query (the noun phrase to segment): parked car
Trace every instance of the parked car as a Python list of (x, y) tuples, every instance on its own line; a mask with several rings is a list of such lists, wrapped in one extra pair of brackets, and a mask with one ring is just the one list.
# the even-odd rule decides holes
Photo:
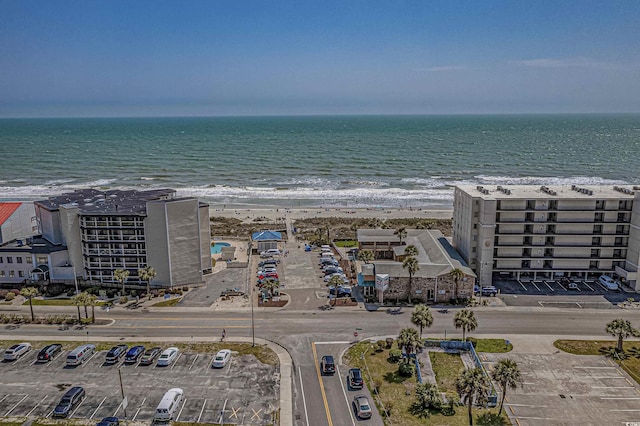
[(150, 365), (158, 358), (162, 351), (163, 350), (159, 347), (154, 347), (146, 350), (142, 356), (140, 361), (140, 365)]
[(95, 352), (96, 348), (94, 344), (84, 344), (77, 347), (68, 354), (66, 360), (66, 366), (76, 366), (82, 364), (92, 356)]
[(223, 349), (218, 352), (214, 358), (213, 362), (212, 363), (212, 367), (217, 368), (222, 368), (230, 361), (231, 357), (231, 351), (227, 349)]
[(349, 370), (348, 377), (348, 383), (350, 388), (353, 389), (362, 389), (364, 384), (364, 383), (361, 371), (359, 368), (353, 368)]
[(618, 291), (619, 289), (619, 285), (617, 281), (616, 281), (612, 278), (606, 275), (601, 275), (598, 280), (600, 284), (604, 286), (607, 290)]
[(372, 414), (372, 410), (367, 396), (363, 394), (359, 394), (354, 397), (353, 401), (353, 405), (355, 412), (356, 416), (360, 419), (367, 419), (371, 418)]
[(335, 372), (335, 364), (333, 356), (327, 355), (326, 355), (322, 357), (321, 362), (321, 371), (324, 376), (324, 374), (333, 375)]
[(57, 355), (62, 351), (62, 344), (51, 344), (42, 348), (39, 352), (37, 358), (38, 362), (49, 362)]
[(569, 282), (567, 286), (567, 289), (570, 290), (579, 290), (578, 284), (574, 282)]
[(52, 415), (54, 417), (66, 418), (80, 403), (84, 399), (85, 395), (85, 390), (79, 386), (75, 386), (68, 390), (63, 396), (58, 404), (54, 409)]
[(344, 272), (342, 268), (331, 265), (322, 269), (325, 275), (337, 273), (343, 274)]
[(274, 267), (277, 265), (278, 261), (275, 259), (267, 259), (260, 262), (259, 262), (258, 266), (261, 267), (268, 265), (273, 265)]
[(123, 344), (112, 347), (107, 354), (105, 359), (105, 363), (109, 364), (113, 364), (119, 362), (126, 353), (129, 347), (125, 344)]
[(159, 366), (168, 366), (172, 364), (179, 355), (179, 349), (175, 347), (170, 347), (163, 351), (159, 358), (157, 364)]
[(119, 426), (119, 419), (116, 417), (105, 417), (99, 422), (98, 422), (96, 426)]
[(133, 363), (137, 362), (140, 357), (141, 357), (145, 350), (145, 346), (135, 346), (130, 349), (129, 350), (126, 354), (125, 357), (125, 363)]
[(487, 287), (483, 287), (482, 290), (482, 296), (490, 296), (492, 297), (496, 295), (497, 293), (497, 288), (493, 286), (489, 286)]
[(323, 280), (325, 281), (323, 282), (328, 282), (330, 281), (332, 277), (337, 276), (341, 278), (342, 278), (343, 281), (347, 280), (346, 276), (342, 273), (337, 272), (335, 273), (329, 274), (324, 276)]
[(263, 280), (266, 278), (271, 278), (278, 279), (278, 274), (274, 272), (269, 272), (258, 276), (258, 279)]
[(262, 269), (257, 271), (257, 276), (265, 275), (269, 273), (277, 273), (277, 269), (275, 268), (266, 268), (266, 267)]
[[(349, 286), (339, 286), (337, 289), (337, 297), (346, 297), (351, 296), (352, 292), (352, 288)], [(336, 294), (336, 288), (332, 286), (330, 287), (329, 288), (329, 294), (333, 295)]]
[(268, 250), (261, 252), (260, 255), (263, 258), (271, 257), (280, 255), (281, 253), (282, 252), (278, 249), (268, 249)]
[(30, 343), (23, 342), (25, 343), (16, 344), (5, 350), (4, 357), (4, 361), (14, 361), (18, 359), (23, 356), (30, 351), (31, 351), (32, 347)]

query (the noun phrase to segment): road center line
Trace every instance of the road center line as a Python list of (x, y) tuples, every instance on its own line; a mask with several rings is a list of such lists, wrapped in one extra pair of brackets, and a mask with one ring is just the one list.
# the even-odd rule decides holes
[(316, 346), (315, 342), (312, 342), (312, 350), (314, 358), (316, 371), (319, 382), (320, 387), (326, 414), (327, 415), (327, 419), (329, 426), (333, 426), (333, 425), (328, 405), (326, 394), (323, 383), (321, 374), (316, 350)]

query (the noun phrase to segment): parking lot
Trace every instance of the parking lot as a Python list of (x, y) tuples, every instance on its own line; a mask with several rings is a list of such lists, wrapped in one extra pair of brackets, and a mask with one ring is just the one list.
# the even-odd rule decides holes
[[(628, 293), (623, 290), (617, 291), (608, 290), (596, 280), (572, 280), (572, 289), (568, 282), (559, 280), (538, 280), (534, 281), (508, 280), (494, 280), (493, 284), (499, 291), (500, 295), (523, 296), (569, 296), (578, 303), (582, 302), (586, 304), (603, 304), (607, 305), (616, 304), (627, 300), (633, 297), (636, 301), (638, 297), (636, 293)], [(523, 301), (512, 297), (501, 297), (506, 304), (519, 304)], [(553, 301), (546, 298), (539, 300), (545, 300), (544, 305), (553, 306)], [(559, 303), (567, 303), (562, 300), (567, 298), (565, 297), (555, 300)], [(597, 306), (577, 306), (575, 307), (598, 307)]]
[(500, 358), (507, 357), (517, 362), (522, 374), (523, 384), (515, 390), (508, 390), (505, 408), (519, 425), (623, 425), (627, 422), (640, 422), (640, 412), (637, 407), (640, 400), (640, 388), (629, 376), (614, 363), (603, 356), (580, 356), (563, 353), (551, 354), (496, 354), (484, 353), (481, 357), (489, 370)]
[(64, 351), (48, 363), (35, 363), (39, 346), (32, 351), (14, 362), (0, 362), (1, 389), (0, 394), (0, 417), (12, 417), (49, 418), (54, 408), (66, 390), (73, 386), (83, 386), (87, 396), (70, 414), (70, 418), (97, 421), (104, 417), (113, 416), (123, 419), (125, 415), (123, 407), (118, 370), (122, 373), (122, 383), (128, 403), (126, 410), (128, 419), (138, 422), (151, 423), (157, 406), (165, 392), (171, 388), (177, 387), (184, 389), (184, 399), (176, 414), (176, 421), (207, 423), (230, 423), (256, 425), (272, 424), (278, 408), (279, 394), (279, 373), (277, 367), (261, 363), (252, 356), (233, 356), (229, 364), (221, 369), (212, 369), (211, 365), (214, 353), (181, 353), (172, 365), (160, 368), (154, 364), (147, 366), (118, 363), (110, 365), (104, 363), (106, 351), (95, 352), (82, 366), (68, 367), (65, 362), (68, 351)]

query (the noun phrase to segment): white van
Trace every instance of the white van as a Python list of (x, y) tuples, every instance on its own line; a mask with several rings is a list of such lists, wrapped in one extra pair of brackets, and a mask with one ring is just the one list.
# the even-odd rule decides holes
[(617, 291), (619, 288), (618, 283), (610, 277), (606, 275), (601, 275), (598, 280), (600, 284), (604, 286), (607, 290)]
[(76, 366), (81, 364), (85, 362), (95, 351), (95, 345), (91, 344), (86, 344), (78, 347), (73, 350), (67, 355), (66, 362), (67, 366)]
[(154, 422), (168, 422), (173, 420), (175, 415), (178, 411), (183, 398), (183, 390), (179, 388), (173, 388), (165, 393), (156, 410), (154, 417)]

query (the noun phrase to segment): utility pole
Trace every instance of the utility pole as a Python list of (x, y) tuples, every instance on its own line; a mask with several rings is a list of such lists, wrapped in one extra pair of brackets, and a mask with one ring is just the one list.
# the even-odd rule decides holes
[(127, 398), (125, 396), (123, 386), (121, 371), (122, 370), (118, 369), (121, 392), (122, 400), (123, 412), (124, 410), (125, 425), (128, 426), (128, 422), (126, 409), (128, 404)]

